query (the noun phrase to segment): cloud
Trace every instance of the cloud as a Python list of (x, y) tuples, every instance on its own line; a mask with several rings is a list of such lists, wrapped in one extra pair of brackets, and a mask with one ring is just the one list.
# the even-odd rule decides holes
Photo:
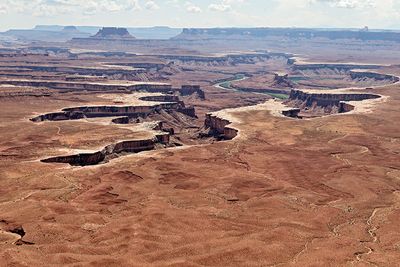
[(185, 5), (186, 10), (190, 13), (201, 13), (202, 11), (202, 9), (198, 6), (197, 6), (190, 2), (186, 2)]
[(149, 0), (149, 1), (146, 2), (145, 7), (146, 9), (151, 10), (156, 10), (160, 8), (154, 1)]
[(219, 3), (221, 4), (210, 4), (208, 7), (208, 9), (212, 11), (216, 11), (223, 12), (231, 10), (231, 6), (227, 4)]
[(311, 3), (324, 3), (328, 4), (332, 7), (341, 8), (355, 9), (356, 8), (369, 8), (373, 7), (377, 4), (375, 0), (312, 0)]
[(208, 9), (212, 11), (225, 12), (233, 10), (233, 5), (240, 4), (245, 2), (248, 0), (222, 0), (218, 3), (213, 3), (208, 6)]
[[(79, 0), (5, 0), (9, 10), (18, 13), (27, 14), (31, 14), (35, 16), (55, 16), (70, 13), (80, 13), (86, 15), (93, 15), (100, 12), (106, 13), (109, 12), (118, 12), (128, 10), (136, 10), (140, 9), (139, 0), (87, 0), (83, 1)], [(157, 5), (151, 5), (154, 9)], [(154, 1), (147, 1), (151, 3), (151, 2), (155, 4)]]

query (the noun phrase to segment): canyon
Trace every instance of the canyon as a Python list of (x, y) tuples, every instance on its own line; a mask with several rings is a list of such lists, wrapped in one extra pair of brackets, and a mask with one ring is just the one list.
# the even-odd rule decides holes
[[(399, 259), (400, 135), (399, 47), (398, 32), (281, 28), (186, 29), (171, 35), (173, 29), (126, 29), (76, 26), (71, 27), (42, 26), (19, 34), (30, 37), (14, 42), (0, 40), (0, 167), (2, 185), (0, 191), (0, 265), (9, 266), (321, 266), (393, 266)], [(147, 30), (149, 35), (158, 32), (169, 35), (168, 39), (143, 39), (140, 34)], [(50, 29), (49, 40), (37, 40)], [(70, 38), (60, 38), (60, 31)]]

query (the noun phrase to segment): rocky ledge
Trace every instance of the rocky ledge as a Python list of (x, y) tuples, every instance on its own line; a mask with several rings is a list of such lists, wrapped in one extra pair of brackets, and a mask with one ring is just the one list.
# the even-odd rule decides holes
[(227, 126), (231, 124), (231, 121), (222, 118), (216, 115), (210, 114), (206, 114), (205, 124), (205, 128), (209, 130), (208, 134), (212, 136), (215, 136), (222, 140), (230, 140), (234, 139), (237, 135), (238, 134), (238, 130)]
[(120, 153), (137, 153), (156, 149), (158, 143), (159, 144), (166, 147), (169, 143), (169, 133), (160, 133), (155, 135), (154, 139), (137, 140), (123, 141), (113, 144), (107, 146), (100, 151), (80, 153), (72, 155), (62, 156), (53, 157), (41, 160), (42, 162), (47, 163), (65, 163), (69, 164), (73, 166), (81, 166), (96, 165), (107, 160), (111, 158), (117, 157)]
[(306, 109), (311, 110), (309, 109), (322, 108), (325, 113), (341, 113), (348, 112), (354, 109), (354, 106), (353, 106), (347, 102), (351, 101), (361, 101), (369, 99), (377, 99), (382, 96), (374, 94), (369, 93), (365, 93), (347, 92), (335, 90), (336, 91), (320, 90), (319, 91), (313, 90), (291, 90), (289, 99), (286, 103), (291, 106), (294, 106), (302, 110)]

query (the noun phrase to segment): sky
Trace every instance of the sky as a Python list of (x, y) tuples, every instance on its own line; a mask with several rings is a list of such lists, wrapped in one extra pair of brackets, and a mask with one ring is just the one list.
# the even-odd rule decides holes
[(68, 25), (91, 26), (118, 26), (133, 27), (156, 26), (187, 27), (311, 27), (334, 28), (362, 28), (366, 26), (376, 29), (400, 29), (400, 0), (0, 0), (0, 31), (11, 29), (27, 29), (37, 25)]

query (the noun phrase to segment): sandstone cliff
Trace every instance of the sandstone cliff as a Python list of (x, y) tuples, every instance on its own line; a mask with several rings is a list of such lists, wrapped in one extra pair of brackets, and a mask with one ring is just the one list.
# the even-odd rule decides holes
[(232, 123), (230, 121), (219, 117), (216, 115), (210, 114), (206, 114), (205, 124), (205, 128), (209, 129), (209, 134), (215, 136), (220, 137), (226, 140), (230, 140), (236, 137), (239, 131), (231, 127), (227, 127)]

